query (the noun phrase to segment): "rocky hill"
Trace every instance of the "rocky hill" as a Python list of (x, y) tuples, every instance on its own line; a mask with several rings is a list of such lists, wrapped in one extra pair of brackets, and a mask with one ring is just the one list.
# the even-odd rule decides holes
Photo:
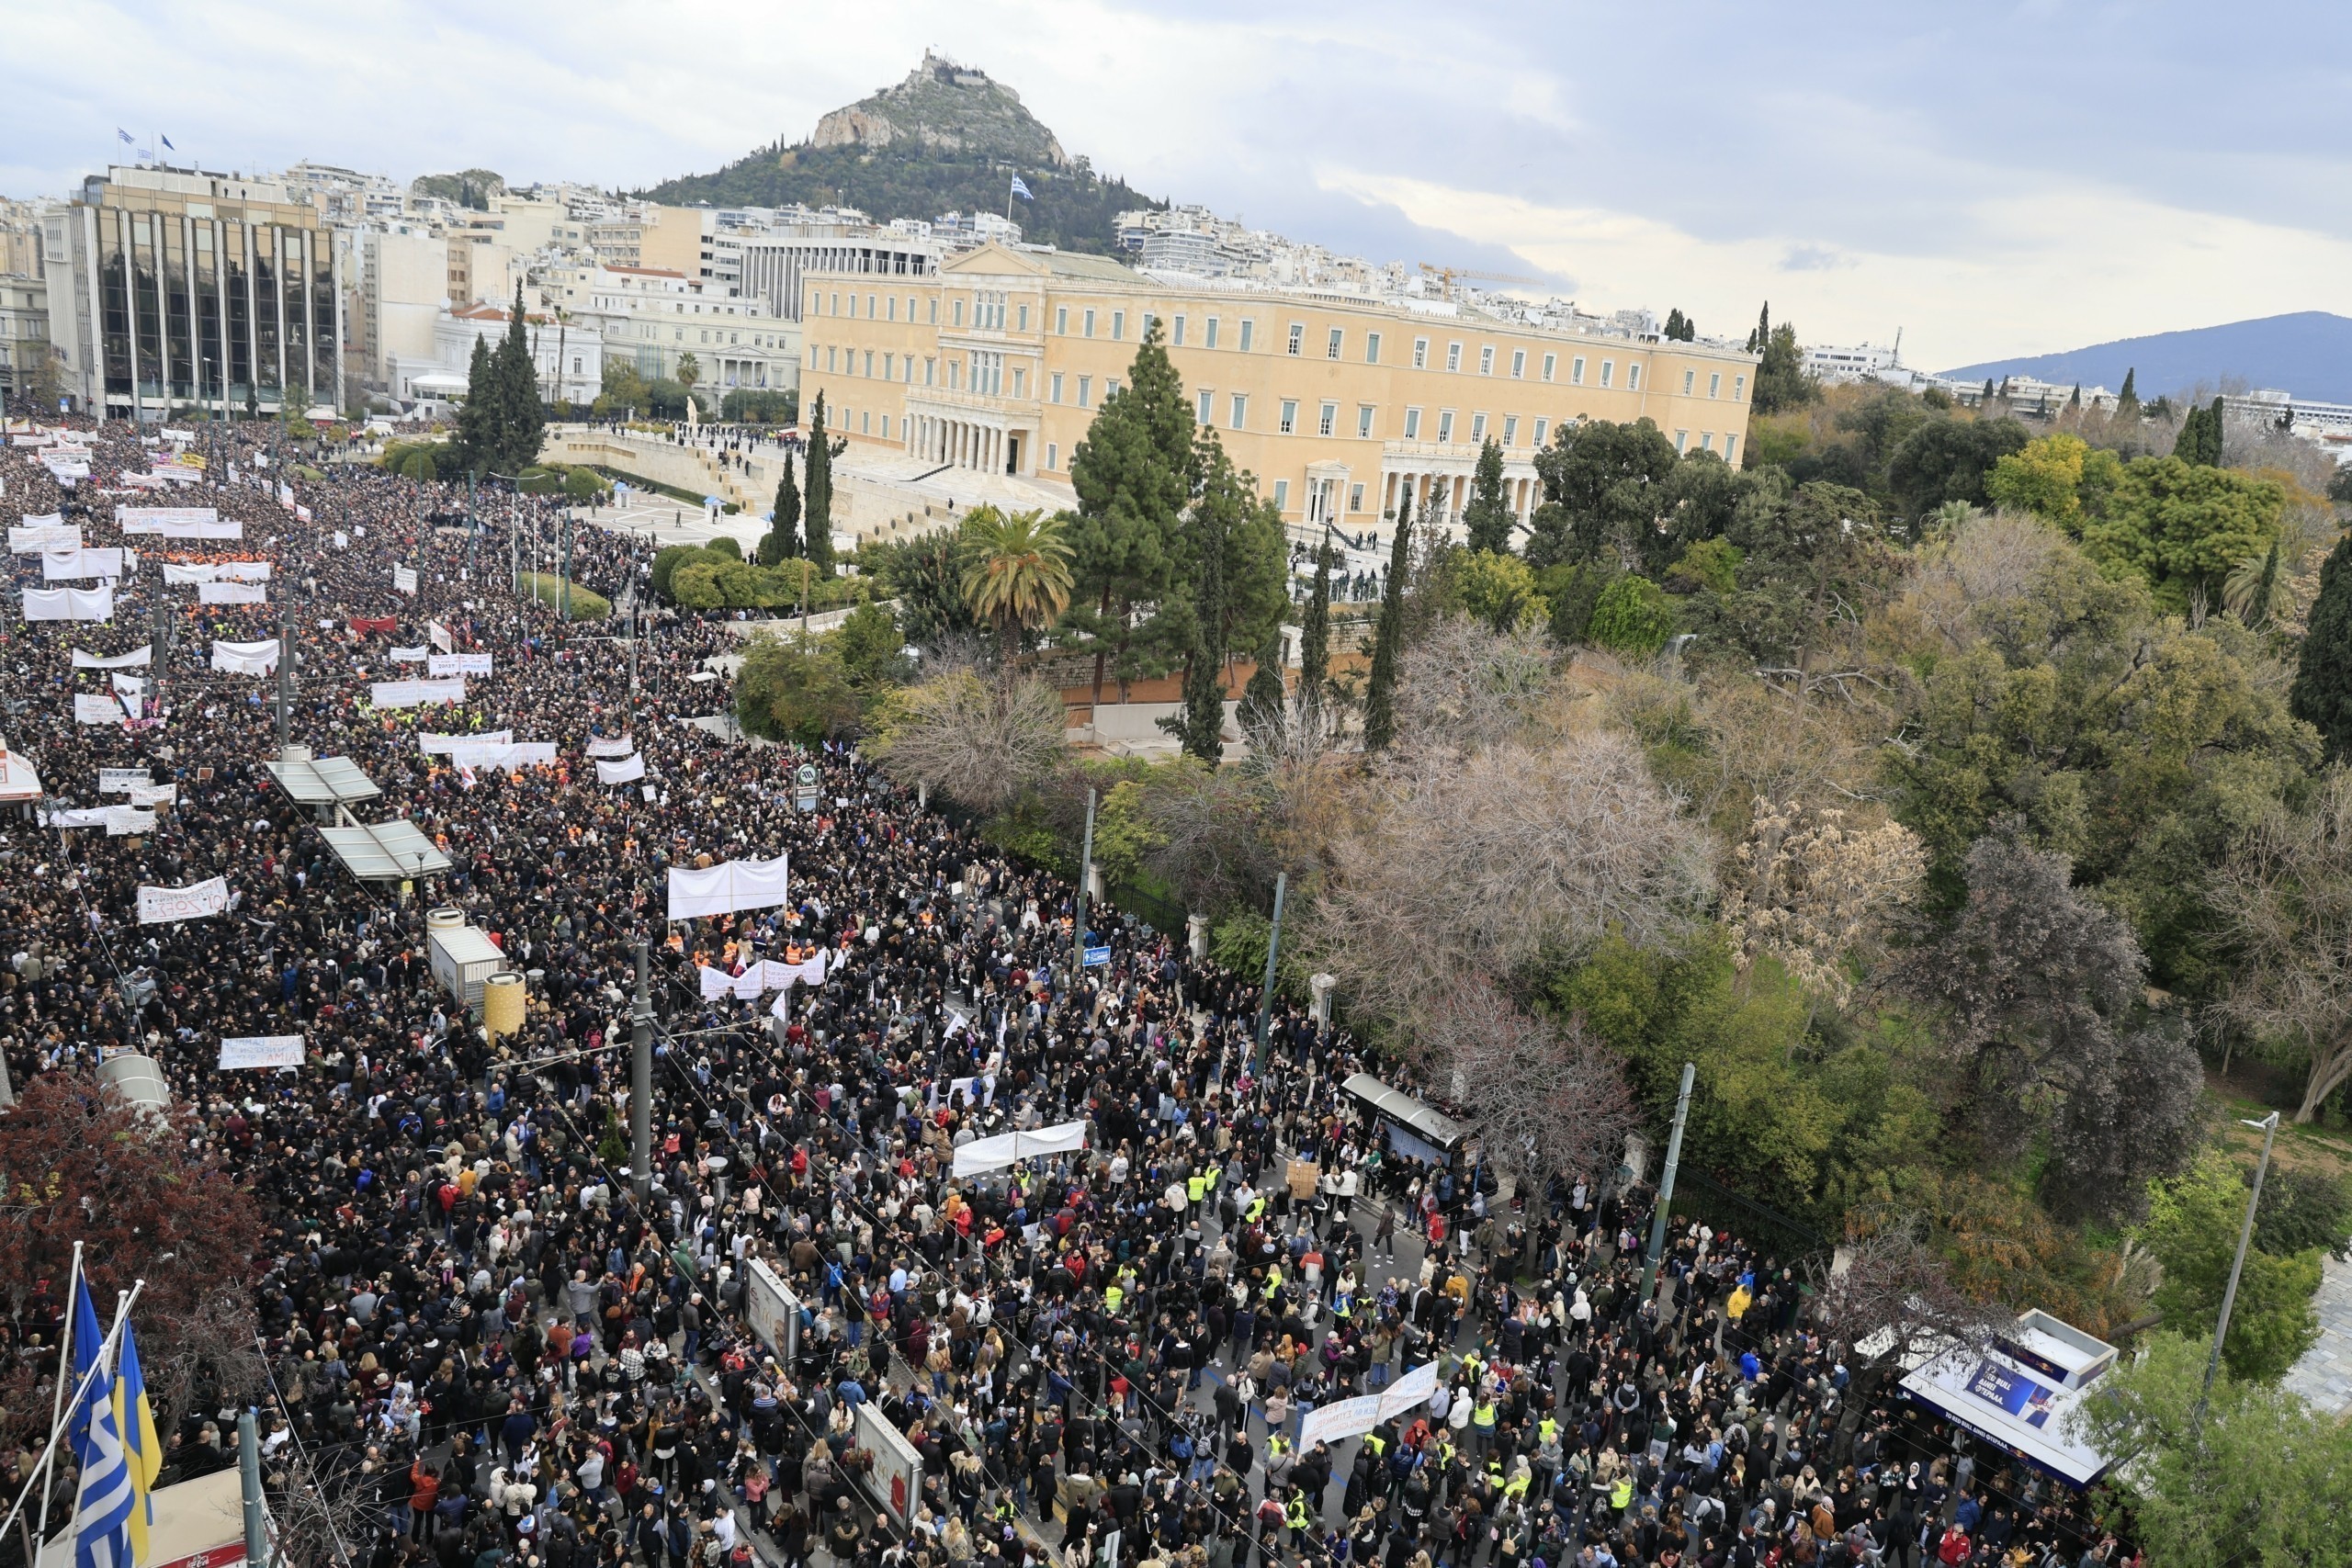
[(1012, 177), (1018, 175), (1035, 199), (1012, 201), (1012, 217), (1032, 242), (1099, 254), (1112, 248), (1112, 220), (1120, 210), (1164, 206), (1118, 180), (1096, 175), (1085, 157), (1070, 158), (1056, 136), (1026, 109), (1015, 90), (976, 69), (929, 53), (903, 81), (822, 117), (811, 136), (797, 144), (773, 143), (711, 174), (676, 178), (639, 194), (668, 204), (848, 206), (878, 220), (934, 219), (950, 210), (1004, 212)]

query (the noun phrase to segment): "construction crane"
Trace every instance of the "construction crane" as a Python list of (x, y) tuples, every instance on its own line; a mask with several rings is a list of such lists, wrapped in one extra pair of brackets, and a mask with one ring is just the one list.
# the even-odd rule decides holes
[(1452, 301), (1453, 282), (1458, 278), (1541, 287), (1545, 285), (1547, 280), (1536, 277), (1487, 271), (1449, 267), (1422, 262), (1417, 264), (1421, 273), (1439, 281), (1442, 299)]

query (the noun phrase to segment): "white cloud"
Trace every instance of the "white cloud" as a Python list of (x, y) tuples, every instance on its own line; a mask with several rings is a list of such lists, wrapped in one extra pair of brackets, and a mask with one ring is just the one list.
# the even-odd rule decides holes
[(1631, 212), (1559, 207), (1337, 165), (1317, 172), (1326, 189), (1396, 207), (1418, 223), (1499, 241), (1537, 268), (1577, 276), (1586, 309), (1678, 306), (1697, 317), (1702, 332), (1739, 337), (1763, 299), (1810, 342), (1886, 342), (1902, 327), (1906, 362), (1926, 367), (2057, 350), (2127, 335), (2312, 308), (2341, 297), (2352, 263), (2352, 242), (2312, 231), (2157, 204), (2117, 192), (2055, 186), (1973, 204), (1965, 215), (1975, 242), (1957, 254), (1884, 254), (1784, 234), (1713, 241)]

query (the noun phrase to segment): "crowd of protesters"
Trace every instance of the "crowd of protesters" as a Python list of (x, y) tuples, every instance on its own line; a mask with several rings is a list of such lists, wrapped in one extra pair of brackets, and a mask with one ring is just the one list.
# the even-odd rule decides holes
[[(353, 1521), (345, 1568), (707, 1568), (709, 1564), (1411, 1568), (2108, 1562), (2072, 1494), (1891, 1403), (1850, 1410), (1846, 1357), (1810, 1327), (1795, 1260), (1686, 1220), (1671, 1226), (1657, 1293), (1639, 1290), (1649, 1191), (1602, 1181), (1508, 1193), (1474, 1153), (1401, 1152), (1342, 1087), (1365, 1063), (1349, 1037), (1278, 1001), (1259, 1047), (1257, 990), (1131, 919), (1097, 915), (1107, 964), (1075, 966), (1070, 888), (917, 803), (851, 750), (751, 747), (693, 722), (727, 707), (724, 626), (662, 613), (633, 644), (515, 597), (511, 571), (563, 536), (553, 502), (335, 466), (311, 479), (262, 434), (213, 434), (204, 481), (158, 497), (120, 489), (160, 448), (128, 424), (51, 420), (94, 447), (91, 477), (62, 488), (18, 445), (0, 456), (0, 521), (60, 512), (94, 545), (139, 548), (107, 623), (12, 623), (0, 648), (7, 742), (37, 765), (52, 806), (96, 806), (99, 769), (137, 767), (178, 789), (151, 831), (118, 837), (10, 819), (0, 838), (0, 1041), (16, 1083), (130, 1050), (153, 1057), (265, 1203), (272, 1254), (253, 1287), (272, 1367), (264, 1443)], [(296, 648), (287, 740), (355, 763), (383, 790), (361, 817), (413, 820), (451, 863), (422, 888), (355, 881), (263, 765), (278, 754), (277, 682), (210, 668), (209, 645), (280, 635)], [(430, 972), (424, 910), (457, 908), (530, 978), (525, 1026), (493, 1041)], [(669, 870), (789, 855), (788, 905), (665, 923)], [(370, 683), (417, 672), (390, 657), (435, 634), (494, 660), (455, 704), (375, 709)], [(1301, 1443), (1306, 1413), (1436, 1363), (1436, 1394), (1364, 1435)], [(650, 1173), (628, 1170), (631, 1010), (641, 942), (657, 1016)], [(627, 609), (647, 607), (648, 545), (576, 525), (570, 574)], [(74, 669), (70, 652), (131, 652), (165, 631), (130, 723), (76, 724), (73, 694), (111, 690), (113, 671)], [(1085, 1149), (959, 1179), (954, 1151), (979, 1136), (1074, 1122), (1088, 1126)], [(270, 560), (266, 605), (198, 606), (156, 561)], [(115, 504), (209, 505), (243, 525), (237, 541), (118, 538)], [(233, 1463), (232, 1411), (168, 1411), (169, 1481)], [(558, 747), (552, 766), (458, 768), (423, 737), (497, 733)], [(136, 892), (222, 875), (232, 897), (220, 916), (141, 926)], [(709, 978), (823, 953), (822, 983), (741, 1000)], [(223, 1037), (303, 1036), (306, 1065), (288, 1073), (219, 1070)], [(878, 1415), (921, 1456), (916, 1493), (894, 1499), (867, 1427)], [(797, 1297), (793, 1333), (752, 1331), (755, 1269)], [(628, 737), (645, 778), (604, 785), (585, 747)], [(11, 557), (11, 592), (40, 583), (38, 554)], [(816, 810), (793, 796), (801, 762), (821, 773)], [(15, 1342), (54, 1345), (54, 1325), (29, 1323)]]

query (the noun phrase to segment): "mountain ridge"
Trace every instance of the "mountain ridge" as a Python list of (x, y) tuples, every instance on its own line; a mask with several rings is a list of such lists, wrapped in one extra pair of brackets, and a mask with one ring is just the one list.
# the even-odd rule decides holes
[[(773, 142), (706, 175), (684, 175), (637, 193), (670, 205), (842, 206), (855, 208), (879, 221), (935, 219), (947, 211), (1002, 212), (1009, 202), (1027, 241), (1102, 254), (1114, 249), (1113, 220), (1119, 211), (1167, 205), (1093, 171), (1086, 156), (1070, 157), (1057, 138), (1022, 104), (1018, 92), (979, 70), (927, 51), (921, 64), (898, 83), (821, 116), (809, 138), (796, 143)], [(1010, 195), (1016, 175), (1031, 194), (1026, 202)]]
[(1971, 380), (2024, 375), (2060, 384), (2102, 385), (2119, 390), (2127, 369), (2135, 372), (2134, 390), (2144, 400), (2206, 388), (2281, 389), (2299, 400), (2352, 403), (2352, 318), (2313, 310), (2126, 338), (2050, 354), (1990, 360), (1941, 372), (1953, 379)]

